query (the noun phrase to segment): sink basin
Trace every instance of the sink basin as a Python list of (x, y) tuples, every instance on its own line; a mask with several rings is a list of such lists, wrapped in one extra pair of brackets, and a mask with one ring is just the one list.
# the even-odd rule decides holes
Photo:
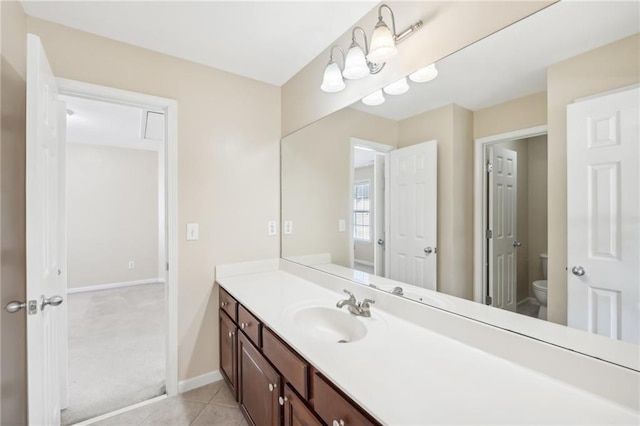
[(363, 338), (367, 333), (367, 328), (361, 320), (346, 312), (341, 311), (336, 308), (320, 307), (304, 308), (294, 313), (293, 318), (294, 323), (305, 332), (305, 334), (321, 341), (336, 343), (349, 343)]

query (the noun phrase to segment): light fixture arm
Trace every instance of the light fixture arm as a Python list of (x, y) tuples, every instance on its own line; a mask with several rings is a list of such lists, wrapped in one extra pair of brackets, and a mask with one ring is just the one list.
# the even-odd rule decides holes
[(397, 34), (396, 27), (395, 16), (391, 8), (387, 4), (383, 4), (379, 6), (378, 13), (378, 23), (382, 22), (382, 13), (383, 7), (389, 11), (391, 18), (392, 32), (394, 40), (397, 45), (418, 29), (422, 27), (423, 23), (421, 20), (412, 25), (408, 28), (399, 34)]
[[(369, 54), (369, 45), (367, 36), (365, 30), (360, 27), (354, 27), (352, 31), (352, 42), (351, 47), (355, 46), (359, 46), (356, 40), (356, 30), (358, 30), (362, 33), (364, 40), (364, 52), (365, 56)], [(368, 60), (366, 60), (369, 69), (371, 74), (376, 74), (380, 72), (384, 67), (386, 63), (377, 64), (373, 63)]]
[(333, 52), (336, 47), (340, 52), (342, 57), (342, 69), (344, 69), (345, 61), (345, 54), (342, 48), (338, 45), (333, 45), (330, 50), (330, 55), (329, 64), (333, 63), (334, 61)]
[(394, 39), (397, 38), (396, 29), (395, 17), (393, 12), (391, 8), (386, 4), (381, 4), (378, 9), (378, 22), (382, 22), (382, 12), (383, 8), (386, 8), (389, 12), (391, 17), (392, 29), (392, 33), (394, 37)]

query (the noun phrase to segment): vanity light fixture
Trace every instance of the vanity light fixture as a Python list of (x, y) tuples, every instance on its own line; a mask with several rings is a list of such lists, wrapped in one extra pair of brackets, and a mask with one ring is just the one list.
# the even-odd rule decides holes
[[(421, 20), (411, 26), (401, 33), (397, 34), (394, 14), (391, 8), (387, 4), (382, 4), (378, 9), (378, 21), (374, 29), (371, 39), (370, 51), (367, 56), (367, 60), (373, 63), (384, 63), (398, 52), (396, 45), (413, 33), (423, 25)], [(391, 17), (392, 31), (383, 20), (382, 13), (382, 9), (387, 9)]]
[(399, 80), (383, 88), (384, 92), (390, 95), (398, 95), (406, 93), (409, 89), (409, 86), (406, 77), (404, 77)]
[(344, 52), (340, 46), (335, 45), (330, 48), (330, 60), (324, 72), (323, 80), (321, 86), (321, 91), (332, 93), (338, 92), (344, 89), (345, 85), (340, 67), (338, 65), (334, 60), (333, 55), (333, 49), (338, 48), (342, 56), (343, 64), (345, 63), (345, 59)]
[(382, 90), (377, 90), (377, 91), (363, 98), (362, 101), (365, 105), (372, 106), (376, 106), (380, 105), (385, 102), (385, 99)]
[(418, 70), (410, 75), (409, 78), (412, 82), (422, 83), (430, 81), (434, 79), (438, 76), (438, 71), (435, 64), (436, 63), (429, 65)]
[[(385, 64), (375, 64), (367, 60), (365, 55), (369, 54), (369, 47), (366, 32), (360, 27), (355, 27), (352, 31), (352, 42), (346, 55), (344, 71), (343, 72), (343, 76), (348, 79), (358, 79), (363, 78), (371, 74), (376, 74), (381, 71)], [(364, 52), (363, 50), (356, 40), (356, 31), (358, 30), (362, 33), (364, 40)]]

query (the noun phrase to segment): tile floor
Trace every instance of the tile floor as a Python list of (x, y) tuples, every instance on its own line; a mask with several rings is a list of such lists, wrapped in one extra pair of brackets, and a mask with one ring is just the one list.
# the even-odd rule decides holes
[(237, 404), (223, 380), (216, 382), (170, 398), (126, 412), (116, 416), (94, 423), (97, 426), (118, 426), (151, 425), (158, 426), (162, 425), (181, 426), (248, 426)]

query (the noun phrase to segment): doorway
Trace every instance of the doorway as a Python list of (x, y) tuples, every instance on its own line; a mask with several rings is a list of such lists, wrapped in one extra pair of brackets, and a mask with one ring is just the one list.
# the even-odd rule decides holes
[(66, 387), (61, 393), (67, 395), (68, 403), (61, 413), (62, 425), (70, 425), (166, 394), (165, 307), (166, 258), (165, 181), (165, 116), (162, 110), (62, 95), (59, 99), (66, 103), (66, 197), (67, 304), (68, 322), (67, 330), (68, 368)]
[(479, 202), (476, 198), (476, 220), (480, 215), (480, 222), (476, 221), (476, 272), (478, 272), (478, 257), (483, 260), (480, 275), (475, 277), (481, 281), (481, 295), (476, 294), (476, 300), (486, 304), (525, 315), (546, 319), (547, 294), (546, 289), (547, 233), (547, 146), (546, 129), (539, 128), (517, 134), (502, 135), (477, 141), (476, 152), (480, 160), (481, 176), (476, 175), (476, 197), (479, 190), (482, 208), (478, 215)]

